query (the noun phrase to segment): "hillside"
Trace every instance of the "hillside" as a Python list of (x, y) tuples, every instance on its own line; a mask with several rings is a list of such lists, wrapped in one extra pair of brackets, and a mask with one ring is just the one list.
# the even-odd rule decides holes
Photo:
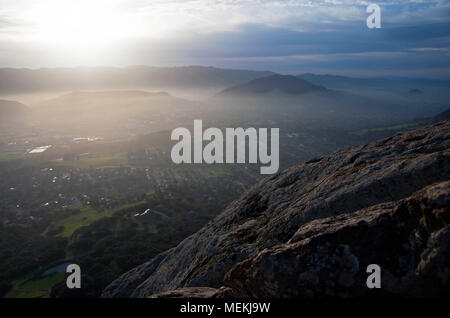
[(82, 134), (108, 134), (115, 133), (116, 135), (140, 132), (146, 133), (168, 128), (177, 119), (173, 114), (174, 110), (191, 105), (191, 103), (183, 99), (175, 97), (165, 92), (151, 92), (135, 90), (113, 90), (109, 91), (81, 91), (69, 93), (33, 105), (33, 120), (41, 126), (60, 131)]
[(223, 88), (252, 80), (259, 77), (267, 76), (274, 73), (266, 72), (239, 70), (233, 70), (199, 66), (177, 67), (130, 66), (122, 68), (106, 67), (51, 68), (33, 69), (24, 69), (4, 68), (0, 69), (0, 94), (7, 94), (46, 91), (117, 89), (145, 88), (147, 87), (164, 89), (169, 87), (196, 88)]
[(222, 213), (196, 233), (182, 241), (178, 246), (163, 253), (118, 278), (103, 291), (102, 297), (147, 297), (160, 293), (154, 297), (214, 296), (219, 297), (322, 297), (326, 296), (343, 297), (368, 295), (369, 291), (365, 285), (367, 264), (379, 264), (382, 269), (382, 289), (377, 291), (379, 295), (424, 296), (448, 295), (449, 290), (450, 194), (450, 121), (444, 121), (432, 126), (340, 151), (290, 168), (276, 175), (262, 180), (239, 199), (230, 204)]
[(313, 123), (317, 126), (324, 126), (347, 130), (358, 129), (357, 127), (370, 127), (388, 123), (395, 124), (412, 118), (415, 113), (411, 111), (409, 104), (397, 103), (370, 97), (329, 89), (323, 86), (316, 85), (294, 76), (286, 75), (274, 75), (257, 79), (246, 83), (228, 88), (213, 97), (205, 102), (213, 109), (229, 111), (229, 118), (246, 118), (253, 121), (256, 115), (261, 122), (270, 118), (272, 122), (277, 122), (295, 119), (302, 126)]
[(446, 110), (433, 117), (432, 120), (436, 122), (439, 121), (447, 119), (450, 119), (450, 108)]
[(4, 122), (21, 120), (25, 117), (24, 116), (28, 114), (29, 110), (29, 108), (23, 104), (15, 101), (5, 100), (0, 100), (0, 122)]
[(359, 90), (368, 90), (395, 91), (405, 93), (409, 92), (418, 93), (423, 93), (423, 90), (436, 89), (447, 89), (450, 85), (450, 81), (446, 80), (432, 80), (408, 78), (362, 78), (332, 75), (323, 75), (307, 73), (298, 75), (298, 77), (304, 80), (306, 80), (316, 85), (322, 85), (334, 89), (344, 90), (348, 89)]
[(410, 78), (361, 78), (331, 75), (321, 75), (308, 73), (297, 76), (300, 78), (316, 85), (321, 85), (331, 89), (375, 98), (392, 102), (394, 101), (408, 104), (410, 109), (417, 113), (422, 112), (422, 115), (430, 116), (443, 110), (442, 105), (447, 105), (450, 101), (450, 81), (447, 80)]
[(267, 93), (276, 91), (287, 94), (297, 95), (317, 91), (321, 91), (325, 90), (325, 87), (312, 84), (305, 80), (289, 75), (273, 75), (256, 79), (244, 84), (228, 88), (220, 93), (222, 95), (243, 95)]
[(81, 91), (68, 93), (39, 103), (34, 105), (37, 111), (41, 111), (50, 110), (54, 112), (77, 111), (90, 111), (107, 110), (112, 111), (118, 108), (139, 108), (143, 106), (149, 107), (164, 104), (177, 105), (186, 101), (176, 98), (165, 92), (152, 92), (133, 90), (113, 90), (111, 91)]

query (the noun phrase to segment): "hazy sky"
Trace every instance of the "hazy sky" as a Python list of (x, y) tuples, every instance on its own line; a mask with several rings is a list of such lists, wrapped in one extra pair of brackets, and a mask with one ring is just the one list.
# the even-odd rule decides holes
[[(375, 76), (386, 75), (435, 77), (450, 78), (450, 0), (389, 0), (385, 1), (339, 0), (288, 0), (282, 1), (260, 0), (80, 0), (0, 0), (0, 67), (28, 67), (32, 68), (89, 65), (103, 65), (118, 66), (143, 64), (150, 65), (209, 65), (222, 67), (270, 70), (285, 73), (300, 73), (307, 72)], [(382, 29), (368, 29), (366, 25), (366, 8), (369, 3), (377, 3), (381, 7)]]

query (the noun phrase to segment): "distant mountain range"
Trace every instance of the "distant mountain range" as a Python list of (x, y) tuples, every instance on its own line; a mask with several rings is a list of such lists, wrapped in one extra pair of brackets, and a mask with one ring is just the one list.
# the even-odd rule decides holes
[(293, 95), (297, 95), (306, 93), (326, 90), (324, 86), (315, 85), (306, 80), (293, 76), (276, 74), (265, 77), (256, 79), (244, 84), (231, 87), (224, 90), (219, 94), (224, 95), (247, 95), (274, 92), (278, 92)]
[[(306, 125), (312, 122), (330, 127), (361, 129), (366, 126), (375, 127), (401, 123), (419, 117), (430, 117), (448, 108), (446, 103), (427, 104), (420, 98), (429, 98), (428, 94), (422, 92), (422, 88), (404, 90), (405, 99), (385, 98), (385, 94), (360, 94), (363, 90), (385, 85), (386, 91), (390, 89), (388, 84), (378, 79), (360, 79), (338, 76), (305, 74), (301, 76), (283, 75), (268, 72), (240, 71), (201, 67), (156, 68), (144, 67), (113, 68), (42, 69), (34, 71), (30, 70), (0, 69), (0, 79), (8, 86), (23, 89), (36, 89), (42, 84), (48, 88), (65, 87), (73, 91), (32, 105), (34, 119), (41, 123), (58, 123), (59, 126), (66, 127), (68, 123), (78, 126), (83, 122), (91, 127), (96, 122), (120, 123), (125, 125), (127, 119), (149, 117), (156, 118), (155, 110), (159, 115), (163, 114), (172, 121), (179, 121), (173, 113), (174, 107), (182, 106), (185, 114), (187, 104), (194, 107), (200, 116), (205, 117), (208, 111), (210, 120), (219, 117), (223, 120), (255, 121), (254, 111), (259, 112), (258, 121), (268, 121), (277, 122), (295, 119), (298, 124)], [(162, 91), (154, 93), (135, 88), (130, 90), (124, 87), (137, 83), (159, 85), (219, 85), (233, 83), (212, 97), (201, 102), (205, 108), (198, 108), (195, 104)], [(16, 118), (12, 109), (17, 105), (17, 114), (27, 110), (23, 104), (11, 102), (1, 109), (3, 121)], [(96, 85), (111, 86), (119, 85), (121, 89), (92, 91)], [(406, 95), (411, 91), (420, 93), (411, 97), (412, 101), (406, 99)], [(1, 78), (8, 72), (14, 75), (10, 81)], [(89, 91), (75, 88), (79, 86), (89, 86)], [(353, 89), (336, 89), (347, 86)], [(7, 90), (3, 84), (0, 90)], [(178, 117), (188, 118), (180, 113)]]
[(336, 119), (339, 111), (340, 116), (366, 118), (380, 115), (389, 122), (393, 119), (403, 121), (412, 119), (416, 117), (430, 117), (446, 109), (450, 99), (450, 82), (446, 81), (415, 80), (375, 79), (363, 79), (339, 76), (306, 74), (299, 76), (283, 75), (275, 74), (231, 87), (224, 90), (215, 96), (215, 104), (225, 104), (229, 106), (255, 104), (279, 108), (288, 105), (294, 106), (301, 111), (303, 119), (312, 113), (322, 112), (321, 116), (326, 117), (333, 113), (332, 117)]
[(112, 91), (101, 91), (89, 92), (81, 91), (68, 93), (34, 104), (32, 108), (33, 116), (33, 121), (42, 125), (67, 132), (69, 130), (79, 133), (85, 132), (116, 131), (120, 134), (119, 130), (139, 130), (139, 125), (146, 129), (159, 130), (165, 128), (164, 123), (168, 123), (175, 119), (174, 115), (175, 109), (184, 108), (192, 103), (164, 92), (150, 92), (135, 90), (114, 90)]
[(4, 68), (0, 69), (0, 94), (12, 94), (33, 92), (114, 89), (130, 89), (150, 87), (155, 88), (165, 88), (172, 87), (188, 89), (193, 88), (215, 88), (219, 89), (247, 82), (254, 79), (275, 74), (271, 72), (240, 70), (221, 69), (212, 67), (195, 66), (179, 67), (164, 67), (133, 66), (124, 68), (104, 67), (55, 68), (29, 69)]
[(307, 73), (297, 76), (316, 85), (321, 85), (331, 89), (354, 93), (360, 95), (368, 96), (391, 101), (402, 101), (415, 106), (419, 109), (425, 110), (430, 108), (429, 115), (437, 111), (441, 110), (440, 105), (450, 103), (450, 80), (437, 80), (410, 78), (359, 78), (331, 75), (320, 75)]
[(212, 98), (209, 104), (219, 107), (223, 107), (236, 111), (247, 113), (257, 111), (266, 115), (261, 117), (271, 118), (275, 121), (281, 117), (302, 120), (304, 124), (312, 120), (326, 121), (327, 125), (333, 126), (337, 125), (341, 127), (358, 123), (365, 125), (375, 118), (378, 125), (386, 121), (391, 122), (407, 116), (412, 120), (410, 109), (406, 103), (392, 102), (350, 92), (331, 89), (294, 76), (277, 74), (253, 80), (247, 83), (227, 88)]
[(106, 111), (111, 111), (114, 107), (129, 108), (135, 108), (143, 105), (146, 107), (150, 106), (157, 101), (158, 103), (171, 101), (173, 104), (183, 102), (184, 100), (174, 97), (165, 92), (150, 92), (135, 90), (115, 90), (111, 91), (95, 91), (93, 92), (79, 91), (63, 94), (57, 97), (43, 101), (33, 106), (41, 111), (47, 109), (52, 109), (52, 111), (72, 110), (85, 111), (91, 111), (103, 109)]
[(309, 73), (298, 75), (299, 78), (306, 80), (316, 85), (322, 85), (328, 88), (341, 90), (350, 89), (366, 88), (369, 89), (397, 89), (406, 92), (422, 90), (429, 87), (440, 88), (450, 88), (450, 80), (433, 80), (425, 79), (403, 78), (361, 78), (332, 75), (322, 75)]
[[(435, 80), (400, 78), (360, 78), (332, 75), (321, 75), (308, 73), (299, 75), (296, 77), (310, 83), (295, 82), (292, 75), (288, 78), (283, 78), (278, 74), (268, 71), (237, 70), (198, 66), (173, 67), (130, 66), (122, 68), (114, 67), (43, 68), (37, 69), (0, 68), (0, 94), (9, 95), (22, 93), (85, 90), (134, 89), (148, 88), (166, 90), (170, 88), (195, 89), (214, 89), (218, 91), (226, 89), (237, 92), (233, 87), (246, 83), (244, 90), (253, 90), (252, 85), (256, 85), (260, 88), (266, 85), (269, 89), (273, 85), (280, 90), (292, 93), (302, 93), (302, 90), (298, 91), (298, 86), (303, 86), (307, 90), (322, 86), (330, 89), (348, 91), (389, 93), (394, 92), (409, 95), (408, 92), (422, 92), (426, 95), (438, 93), (447, 96), (450, 86), (450, 80)], [(252, 82), (253, 80), (265, 78), (264, 82)]]

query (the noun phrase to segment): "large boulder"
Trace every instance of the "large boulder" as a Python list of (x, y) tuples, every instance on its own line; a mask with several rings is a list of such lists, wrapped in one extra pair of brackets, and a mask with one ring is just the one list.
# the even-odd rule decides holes
[(369, 275), (366, 270), (371, 263), (381, 267), (381, 287), (377, 294), (392, 296), (409, 296), (424, 297), (449, 295), (450, 286), (450, 180), (429, 186), (403, 200), (379, 204), (353, 212), (311, 221), (300, 227), (288, 242), (263, 251), (255, 257), (246, 260), (235, 265), (225, 276), (224, 284), (232, 288), (238, 297), (356, 297), (367, 296), (375, 292), (367, 287), (366, 282)]

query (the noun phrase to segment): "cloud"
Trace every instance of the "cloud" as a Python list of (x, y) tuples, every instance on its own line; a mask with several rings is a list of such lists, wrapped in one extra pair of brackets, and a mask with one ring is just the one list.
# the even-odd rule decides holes
[[(0, 0), (0, 16), (4, 15), (19, 23), (34, 23), (35, 15), (45, 10), (49, 11), (57, 7), (65, 7), (84, 6), (88, 10), (95, 5), (124, 18), (130, 23), (134, 23), (148, 32), (139, 32), (138, 28), (132, 30), (137, 33), (150, 35), (154, 29), (167, 35), (181, 32), (210, 33), (232, 30), (243, 24), (257, 24), (299, 31), (314, 30), (318, 25), (324, 28), (332, 29), (348, 23), (364, 22), (366, 18), (365, 10), (368, 3), (376, 2), (383, 8), (383, 20), (396, 25), (416, 23), (429, 23), (441, 21), (447, 19), (450, 8), (449, 1), (437, 0), (415, 1), (393, 0), (382, 1), (340, 0), (277, 0), (137, 0), (98, 0), (94, 1), (82, 0), (75, 1), (69, 0)], [(59, 14), (70, 14), (70, 12), (55, 12)]]
[[(2, 46), (0, 53), (0, 65), (22, 66), (23, 62), (37, 66), (71, 65), (84, 64), (109, 64), (120, 65), (141, 64), (162, 65), (207, 64), (226, 67), (267, 69), (290, 73), (325, 69), (346, 71), (350, 70), (375, 74), (381, 70), (395, 74), (396, 69), (421, 74), (434, 69), (440, 77), (450, 68), (448, 52), (450, 45), (450, 1), (444, 0), (369, 0), (314, 0), (187, 0), (183, 1), (169, 0), (97, 0), (94, 8), (89, 0), (32, 0), (0, 0), (0, 39)], [(69, 33), (64, 39), (60, 34), (53, 46), (47, 45), (42, 41), (35, 44), (36, 32), (43, 20), (35, 15), (55, 6), (56, 2), (61, 9), (70, 4), (108, 13), (111, 19), (100, 18), (98, 24), (93, 14), (92, 25), (110, 23), (113, 30), (107, 35), (117, 40), (114, 47), (105, 45), (104, 51), (82, 56), (82, 48), (70, 50), (78, 53), (76, 57), (66, 54), (61, 50), (64, 42), (73, 42)], [(367, 17), (366, 8), (369, 3), (378, 3), (382, 10), (382, 30), (369, 30), (364, 23)], [(88, 44), (94, 45), (98, 42), (94, 36)], [(104, 26), (103, 34), (110, 29)]]

